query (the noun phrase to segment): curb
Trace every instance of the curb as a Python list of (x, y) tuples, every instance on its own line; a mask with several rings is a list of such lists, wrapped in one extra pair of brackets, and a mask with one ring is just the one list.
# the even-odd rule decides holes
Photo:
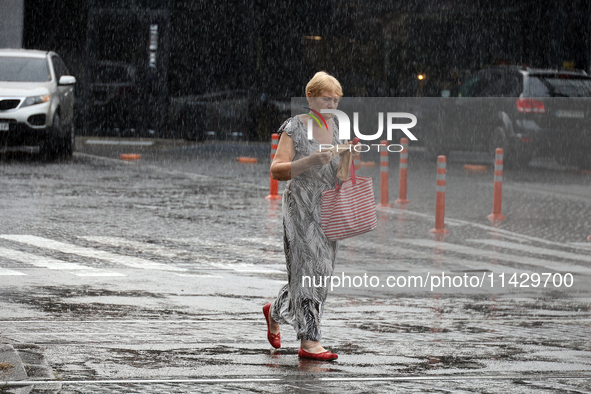
[(12, 345), (0, 345), (0, 381), (4, 381), (25, 380), (28, 376), (20, 357)]
[[(54, 380), (55, 376), (52, 369), (46, 361), (42, 350), (39, 346), (32, 344), (18, 344), (13, 346), (8, 344), (2, 344), (0, 347), (0, 392), (8, 394), (60, 393), (62, 385), (58, 380), (54, 383), (47, 383), (47, 380)], [(12, 385), (7, 386), (2, 382), (36, 381), (34, 380), (40, 380), (45, 382), (33, 385), (26, 385), (21, 387)]]

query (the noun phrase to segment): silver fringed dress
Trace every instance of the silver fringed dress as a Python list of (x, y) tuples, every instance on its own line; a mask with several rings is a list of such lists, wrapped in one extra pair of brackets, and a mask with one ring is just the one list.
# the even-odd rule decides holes
[[(287, 182), (282, 202), (284, 237), (284, 249), (288, 278), (288, 282), (279, 292), (278, 296), (272, 303), (272, 318), (280, 323), (293, 325), (299, 339), (318, 341), (322, 338), (320, 324), (328, 291), (324, 278), (333, 274), (338, 242), (329, 240), (323, 233), (321, 225), (321, 195), (324, 190), (334, 188), (340, 157), (335, 157), (327, 165), (313, 167)], [(284, 132), (290, 136), (294, 144), (296, 153), (292, 161), (307, 157), (321, 146), (316, 140), (307, 138), (307, 127), (298, 116), (289, 119), (280, 127), (279, 132)], [(338, 124), (332, 117), (333, 133), (333, 146), (342, 143), (338, 138)], [(308, 280), (301, 281), (305, 277), (311, 278)]]

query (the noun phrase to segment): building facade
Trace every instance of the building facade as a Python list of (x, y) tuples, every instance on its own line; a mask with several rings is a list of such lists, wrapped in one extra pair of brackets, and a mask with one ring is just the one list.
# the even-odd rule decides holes
[[(87, 118), (117, 118), (122, 127), (151, 131), (165, 137), (172, 122), (169, 108), (172, 99), (205, 96), (220, 92), (241, 92), (258, 101), (256, 108), (264, 108), (268, 100), (285, 101), (294, 96), (301, 96), (306, 83), (317, 70), (326, 70), (340, 79), (348, 96), (436, 96), (443, 87), (460, 82), (464, 76), (477, 69), (496, 64), (516, 64), (544, 68), (576, 68), (591, 71), (591, 0), (524, 0), (519, 2), (504, 0), (431, 0), (417, 1), (317, 0), (313, 1), (261, 0), (210, 1), (204, 0), (83, 0), (76, 2), (61, 0), (1, 0), (3, 12), (16, 16), (0, 25), (0, 36), (12, 46), (19, 46), (18, 35), (23, 47), (54, 50), (61, 54), (80, 83), (77, 89)], [(116, 113), (108, 109), (91, 110), (113, 95), (130, 109)], [(90, 122), (83, 127), (92, 133), (106, 126)], [(19, 34), (19, 11), (23, 16)], [(125, 123), (132, 119), (136, 120), (134, 126)]]

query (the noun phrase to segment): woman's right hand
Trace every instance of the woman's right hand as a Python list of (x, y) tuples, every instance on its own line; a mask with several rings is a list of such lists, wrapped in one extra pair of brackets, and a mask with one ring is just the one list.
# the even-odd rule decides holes
[(322, 166), (328, 163), (332, 160), (333, 156), (332, 152), (326, 149), (320, 150), (316, 150), (306, 157), (292, 162), (292, 159), (295, 154), (292, 139), (284, 132), (280, 139), (276, 153), (271, 166), (271, 174), (274, 180), (286, 181), (296, 177), (313, 166)]
[(320, 166), (324, 165), (328, 163), (332, 160), (333, 156), (332, 152), (328, 150), (315, 150), (314, 152), (309, 155), (310, 165), (313, 166), (320, 165)]

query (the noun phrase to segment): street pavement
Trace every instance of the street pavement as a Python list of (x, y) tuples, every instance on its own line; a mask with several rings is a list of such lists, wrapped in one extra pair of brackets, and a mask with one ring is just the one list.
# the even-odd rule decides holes
[[(392, 207), (378, 207), (378, 228), (373, 232), (340, 242), (335, 276), (347, 285), (331, 289), (323, 322), (323, 345), (339, 355), (337, 362), (298, 361), (294, 329), (282, 327), (282, 350), (273, 351), (266, 339), (262, 305), (271, 300), (286, 281), (281, 239), (281, 202), (264, 199), (269, 191), (269, 146), (265, 144), (209, 141), (203, 144), (156, 140), (110, 142), (95, 138), (78, 138), (74, 159), (43, 164), (26, 155), (4, 158), (0, 165), (2, 181), (0, 239), (0, 378), (7, 383), (0, 390), (13, 393), (77, 393), (294, 392), (577, 393), (591, 393), (590, 322), (591, 236), (591, 175), (538, 158), (527, 168), (505, 172), (503, 211), (507, 221), (493, 227), (486, 217), (492, 210), (492, 168), (485, 172), (466, 172), (462, 155), (451, 156), (448, 165), (446, 223), (449, 234), (437, 240), (430, 232), (434, 225), (436, 171), (435, 164), (423, 159), (420, 149), (410, 149), (408, 206), (393, 205), (398, 185), (397, 155), (391, 154), (389, 195)], [(358, 174), (371, 177), (379, 200), (379, 167), (362, 167)], [(119, 159), (121, 153), (140, 153), (142, 159), (130, 162)], [(259, 163), (238, 163), (238, 156), (256, 157)], [(363, 156), (363, 161), (380, 161), (376, 153)]]

